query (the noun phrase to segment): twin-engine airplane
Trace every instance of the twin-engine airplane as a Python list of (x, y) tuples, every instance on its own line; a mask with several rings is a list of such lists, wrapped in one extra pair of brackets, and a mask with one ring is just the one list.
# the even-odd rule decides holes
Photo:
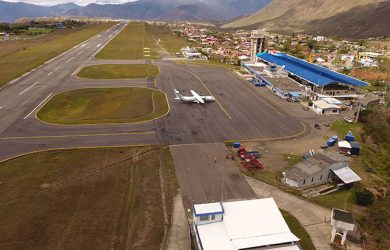
[(175, 95), (176, 96), (175, 100), (179, 100), (186, 103), (190, 103), (190, 102), (194, 103), (203, 104), (207, 102), (211, 102), (215, 101), (215, 98), (212, 96), (206, 96), (197, 94), (194, 90), (190, 90), (192, 96), (184, 96), (176, 89), (174, 89)]

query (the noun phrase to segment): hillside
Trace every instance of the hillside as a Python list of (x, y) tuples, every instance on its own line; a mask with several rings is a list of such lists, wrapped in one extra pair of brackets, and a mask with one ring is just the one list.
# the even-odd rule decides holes
[[(254, 14), (232, 22), (223, 25), (224, 28), (240, 28), (244, 27), (257, 28), (265, 28), (269, 30), (288, 31), (320, 31), (325, 34), (335, 34), (340, 33), (340, 28), (343, 27), (343, 32), (347, 31), (348, 36), (351, 29), (351, 35), (355, 36), (360, 35), (356, 33), (376, 35), (382, 32), (383, 21), (376, 15), (383, 12), (382, 8), (390, 2), (383, 0), (321, 0), (273, 0), (269, 5)], [(364, 23), (376, 24), (378, 22), (382, 23), (380, 28), (377, 28), (375, 32), (366, 31), (370, 26), (365, 27)], [(383, 23), (389, 23), (387, 15)], [(352, 27), (358, 28), (354, 31)]]
[(50, 7), (24, 3), (22, 2), (15, 3), (0, 1), (0, 22), (12, 22), (20, 18), (27, 17), (33, 18), (37, 17), (48, 16), (57, 16), (62, 15), (68, 11), (72, 9), (77, 9), (81, 7), (73, 3), (62, 4), (51, 6)]
[(211, 0), (207, 1), (197, 0), (141, 0), (120, 4), (92, 4), (82, 7), (72, 3), (53, 6), (49, 7), (23, 3), (15, 3), (5, 2), (0, 0), (0, 22), (12, 22), (20, 18), (24, 17), (61, 16), (103, 17), (112, 18), (139, 19), (181, 20), (213, 20), (217, 21), (228, 20), (238, 16), (251, 14), (259, 10), (268, 4), (271, 0)]

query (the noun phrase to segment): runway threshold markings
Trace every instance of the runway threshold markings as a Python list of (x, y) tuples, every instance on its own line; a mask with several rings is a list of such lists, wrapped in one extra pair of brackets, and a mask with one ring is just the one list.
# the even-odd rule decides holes
[(41, 102), (29, 113), (23, 118), (26, 119), (36, 110), (45, 102), (51, 97), (53, 93), (50, 94)]
[(95, 137), (102, 136), (115, 136), (134, 135), (145, 135), (156, 134), (156, 132), (154, 131), (147, 131), (145, 132), (134, 132), (114, 133), (110, 133), (90, 134), (86, 134), (66, 135), (57, 135), (49, 136), (51, 135), (43, 136), (24, 136), (6, 137), (0, 138), (0, 140), (9, 140), (28, 139), (41, 139), (60, 138), (64, 138), (83, 137), (92, 137), (97, 136)]
[(49, 76), (55, 72), (51, 72), (47, 74), (49, 75), (47, 76)]
[[(183, 70), (191, 74), (198, 79), (205, 88), (209, 93), (210, 95), (214, 96), (210, 90), (200, 77), (191, 71), (190, 70), (182, 69)], [(216, 97), (215, 100), (217, 104), (218, 104), (220, 108), (231, 121), (232, 119), (232, 118), (225, 108), (222, 105), (217, 99)]]
[(19, 96), (23, 94), (29, 90), (37, 84), (40, 82), (35, 82), (35, 83), (31, 85), (31, 86), (27, 88), (23, 91), (20, 93), (19, 92)]

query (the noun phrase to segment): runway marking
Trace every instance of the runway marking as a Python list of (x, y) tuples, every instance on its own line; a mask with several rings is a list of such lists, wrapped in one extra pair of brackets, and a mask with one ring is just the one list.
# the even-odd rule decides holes
[(98, 44), (97, 47), (100, 47), (101, 45), (102, 44)]
[(45, 136), (28, 136), (22, 137), (24, 136), (17, 137), (19, 136), (13, 137), (6, 137), (0, 138), (0, 140), (9, 140), (28, 139), (41, 139), (60, 138), (64, 138), (81, 137), (85, 137), (104, 136), (109, 136), (138, 135), (145, 135), (156, 134), (156, 132), (154, 131), (148, 131), (144, 132), (133, 132), (113, 133), (87, 134), (67, 135), (63, 135), (49, 136), (51, 135)]
[[(198, 79), (201, 83), (206, 89), (210, 94), (210, 95), (215, 96), (212, 93), (206, 85), (201, 79), (201, 78), (191, 71), (190, 70), (182, 69), (183, 70), (188, 72)], [(221, 109), (226, 115), (231, 121), (232, 119), (232, 118), (227, 111), (217, 99), (216, 97), (215, 100), (217, 104), (218, 104)]]
[(36, 82), (29, 87), (20, 93), (19, 92), (19, 96), (26, 92), (36, 85), (37, 84), (40, 82)]
[(81, 47), (83, 47), (87, 44), (82, 44)]
[(64, 63), (67, 63), (74, 59), (74, 57), (71, 58)]
[(83, 67), (80, 67), (76, 69), (72, 74), (72, 76), (76, 75), (81, 69)]
[(55, 72), (62, 67), (58, 67), (53, 71)]
[(76, 55), (80, 55), (83, 51), (81, 51)]
[(51, 72), (47, 74), (49, 75), (47, 76), (49, 76), (55, 72)]
[(38, 108), (47, 100), (51, 97), (53, 93), (50, 94), (40, 103), (28, 114), (23, 118), (26, 119)]

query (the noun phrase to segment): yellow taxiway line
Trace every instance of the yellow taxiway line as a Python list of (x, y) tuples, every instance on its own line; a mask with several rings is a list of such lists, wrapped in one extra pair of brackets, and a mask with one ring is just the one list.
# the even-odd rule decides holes
[(9, 140), (28, 139), (41, 139), (60, 138), (64, 138), (81, 137), (85, 137), (104, 136), (114, 136), (133, 135), (145, 135), (154, 134), (157, 132), (153, 131), (149, 131), (145, 132), (135, 132), (115, 133), (111, 133), (91, 134), (87, 134), (67, 135), (59, 135), (49, 136), (51, 135), (45, 136), (23, 136), (17, 137), (19, 136), (13, 137), (6, 137), (0, 138), (0, 140)]

